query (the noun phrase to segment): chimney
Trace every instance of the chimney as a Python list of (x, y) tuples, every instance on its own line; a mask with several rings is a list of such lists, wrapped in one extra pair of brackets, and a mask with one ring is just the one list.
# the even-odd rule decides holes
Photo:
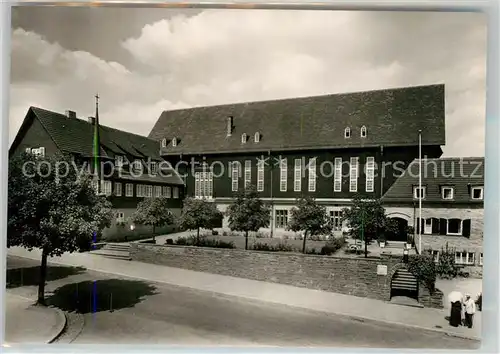
[(66, 113), (67, 117), (72, 118), (76, 118), (76, 113), (75, 111), (67, 110)]
[(88, 123), (90, 123), (92, 125), (96, 124), (95, 123), (95, 117), (88, 117)]
[(233, 123), (233, 117), (231, 116), (230, 115), (227, 119), (227, 135), (228, 137), (232, 135)]

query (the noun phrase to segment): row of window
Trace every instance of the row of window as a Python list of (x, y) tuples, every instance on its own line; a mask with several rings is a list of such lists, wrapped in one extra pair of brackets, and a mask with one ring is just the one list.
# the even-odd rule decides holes
[[(484, 186), (474, 186), (476, 187), (471, 187), (469, 192), (471, 200), (483, 200), (484, 194)], [(454, 187), (450, 186), (440, 186), (441, 196), (442, 200), (454, 200)], [(414, 185), (413, 195), (414, 199), (425, 199), (427, 194), (427, 190), (425, 186), (419, 187)]]
[[(143, 162), (139, 159), (135, 159), (131, 164), (132, 171), (135, 173), (143, 173)], [(125, 163), (126, 158), (125, 157), (120, 155), (116, 155), (115, 158), (115, 166), (118, 170), (122, 169)], [(149, 172), (152, 174), (156, 174), (158, 170), (158, 163), (153, 161), (149, 163)]]
[[(455, 263), (459, 265), (472, 265), (476, 264), (475, 253), (471, 252), (455, 252)], [(438, 262), (440, 253), (439, 251), (435, 250), (431, 251), (435, 262)], [(483, 264), (483, 253), (480, 253), (479, 260), (478, 264), (482, 266)]]
[[(352, 134), (351, 129), (350, 127), (346, 127), (344, 131), (344, 137), (347, 138), (351, 138)], [(367, 137), (367, 128), (364, 126), (362, 126), (360, 132), (360, 137), (365, 138)]]
[[(358, 192), (359, 166), (359, 157), (353, 157), (350, 159), (349, 184), (349, 192)], [(366, 192), (374, 192), (375, 182), (375, 157), (366, 157), (366, 175), (365, 188)], [(306, 167), (308, 171), (308, 179), (307, 190), (310, 192), (316, 192), (317, 170), (317, 165), (316, 158), (310, 158)], [(298, 192), (302, 191), (302, 185), (303, 169), (302, 159), (294, 159), (294, 191)], [(335, 158), (334, 163), (334, 192), (342, 192), (342, 158)], [(280, 171), (280, 192), (286, 192), (288, 189), (288, 163), (286, 158), (282, 158), (279, 163)], [(239, 190), (239, 181), (241, 168), (239, 162), (229, 162), (229, 168), (232, 184), (232, 191), (235, 192)], [(257, 191), (261, 192), (264, 191), (264, 161), (260, 159), (257, 165)], [(246, 160), (244, 170), (244, 183), (245, 189), (251, 182), (252, 164), (252, 160)]]
[[(161, 142), (161, 147), (164, 148), (167, 146), (167, 139), (165, 138), (163, 138)], [(173, 138), (171, 142), (172, 146), (172, 147), (176, 147), (177, 145), (177, 138)]]
[(448, 219), (442, 218), (430, 218), (419, 220), (421, 219), (417, 218), (416, 229), (416, 234), (428, 234), (456, 236), (462, 236), (469, 237), (471, 229), (471, 220), (469, 219), (461, 220), (463, 219), (453, 218)]
[[(276, 228), (285, 228), (288, 224), (288, 209), (276, 209), (275, 212), (275, 224)], [(333, 227), (333, 231), (342, 231), (342, 210), (332, 210), (329, 214), (330, 220)]]
[[(136, 184), (136, 197), (159, 197), (179, 199), (179, 187), (161, 186), (154, 186), (150, 185)], [(101, 182), (101, 192), (106, 195), (109, 196), (113, 194), (116, 196), (123, 196), (123, 184), (120, 182), (114, 182), (105, 180)], [(130, 183), (125, 183), (125, 197), (134, 197), (134, 185)], [(96, 189), (97, 185), (93, 184)], [(114, 189), (112, 188), (114, 183)]]

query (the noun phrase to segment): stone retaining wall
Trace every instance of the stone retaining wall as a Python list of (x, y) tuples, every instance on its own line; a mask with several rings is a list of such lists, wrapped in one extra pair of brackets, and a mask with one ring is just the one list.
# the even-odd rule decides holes
[[(132, 260), (198, 271), (289, 285), (387, 301), (390, 300), (390, 290), (391, 278), (397, 265), (402, 263), (400, 257), (383, 256), (377, 259), (351, 258), (344, 258), (328, 256), (307, 255), (291, 253), (264, 252), (211, 248), (202, 248), (172, 245), (132, 244), (131, 251)], [(381, 275), (377, 274), (378, 266), (387, 266), (387, 275)]]

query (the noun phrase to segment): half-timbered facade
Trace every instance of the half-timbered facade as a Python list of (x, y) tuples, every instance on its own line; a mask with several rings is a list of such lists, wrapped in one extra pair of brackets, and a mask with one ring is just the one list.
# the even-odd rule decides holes
[(187, 195), (212, 200), (224, 211), (231, 202), (235, 193), (253, 184), (262, 198), (271, 202), (272, 212), (270, 232), (282, 231), (297, 197), (309, 195), (325, 205), (334, 222), (340, 218), (340, 210), (347, 205), (355, 194), (360, 193), (370, 197), (381, 197), (394, 184), (396, 172), (403, 171), (418, 154), (418, 131), (422, 131), (422, 151), (425, 156), (436, 158), (442, 155), (441, 145), (445, 145), (444, 84), (362, 92), (204, 107), (163, 112), (148, 137), (158, 142), (161, 156), (170, 162), (185, 178)]

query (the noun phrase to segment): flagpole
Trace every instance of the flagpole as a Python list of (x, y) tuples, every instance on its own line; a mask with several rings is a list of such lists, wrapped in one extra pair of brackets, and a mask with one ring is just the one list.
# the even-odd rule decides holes
[(419, 130), (419, 223), (418, 227), (419, 233), (419, 241), (418, 254), (422, 254), (421, 246), (422, 224), (422, 170), (422, 137), (421, 130)]
[(95, 97), (96, 101), (94, 128), (93, 146), (94, 164), (94, 171), (97, 184), (97, 194), (100, 194), (101, 190), (100, 169), (100, 161), (99, 157), (100, 151), (99, 123), (99, 113), (98, 108), (99, 102), (99, 96), (97, 93)]

